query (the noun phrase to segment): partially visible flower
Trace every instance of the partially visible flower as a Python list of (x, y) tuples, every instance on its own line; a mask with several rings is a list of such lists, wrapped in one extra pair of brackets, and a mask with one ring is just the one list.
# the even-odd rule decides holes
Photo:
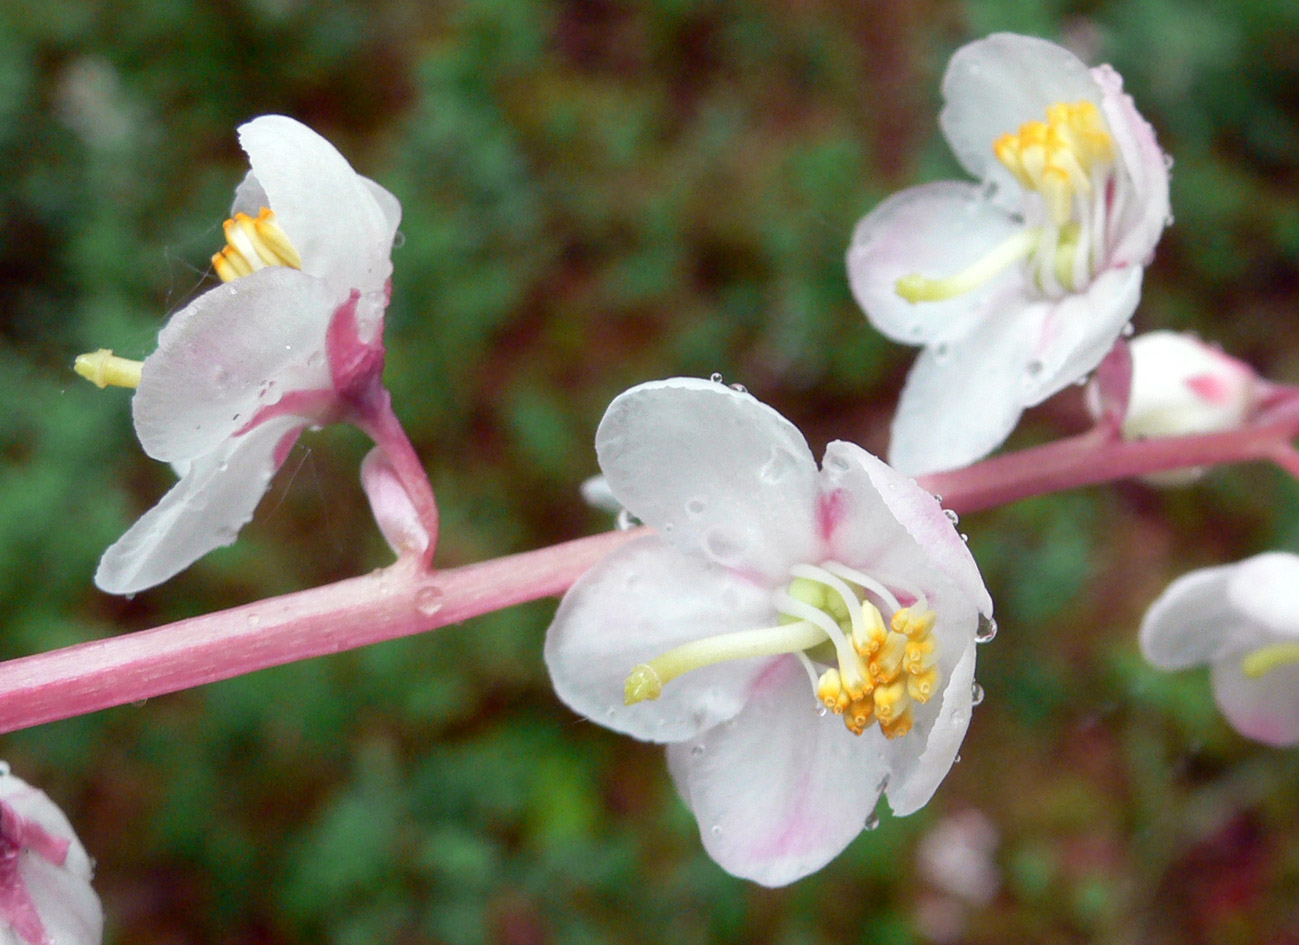
[(1143, 271), (1169, 218), (1168, 167), (1152, 131), (1123, 92), (1121, 78), (1107, 65), (1090, 70), (1069, 51), (1040, 39), (1003, 33), (967, 45), (955, 53), (944, 76), (941, 128), (960, 162), (979, 183), (942, 182), (909, 189), (888, 199), (858, 224), (847, 259), (854, 294), (875, 327), (895, 341), (925, 347), (909, 375), (893, 425), (890, 462), (912, 475), (963, 466), (984, 456), (1007, 438), (1022, 412), (1083, 376), (1101, 361), (1137, 307)]
[(994, 898), (1000, 886), (1000, 875), (994, 859), (999, 842), (998, 832), (994, 823), (978, 810), (970, 809), (942, 818), (923, 835), (917, 850), (917, 863), (920, 874), (934, 887), (971, 905), (984, 907)]
[(702, 841), (712, 857), (728, 871), (767, 885), (784, 885), (826, 865), (865, 827), (883, 791), (895, 813), (907, 814), (923, 807), (951, 766), (970, 720), (976, 627), (992, 606), (969, 551), (934, 497), (854, 444), (832, 442), (820, 470), (797, 428), (751, 396), (711, 381), (676, 379), (640, 385), (614, 399), (597, 432), (596, 453), (617, 501), (658, 533), (621, 547), (579, 580), (567, 594), (546, 637), (545, 657), (559, 696), (579, 713), (638, 739), (667, 743), (669, 771), (700, 825)]
[(1213, 693), (1218, 706), (1233, 727), (1246, 736), (1275, 746), (1299, 745), (1299, 555), (1275, 552), (1255, 556), (1239, 563), (1196, 570), (1174, 581), (1151, 606), (1140, 629), (1140, 646), (1147, 659), (1158, 668), (1172, 671), (1209, 663)]
[(176, 467), (182, 479), (105, 553), (94, 579), (106, 591), (129, 594), (164, 581), (209, 551), (234, 542), (299, 434), (309, 426), (370, 415), (387, 395), (381, 386), (383, 313), (387, 302), (391, 247), (400, 216), (400, 205), (388, 191), (358, 174), (328, 142), (302, 124), (282, 116), (263, 116), (239, 128), (240, 139), (252, 169), (236, 191), (231, 219), (224, 224), (228, 245), (212, 259), (223, 284), (205, 293), (174, 316), (161, 332), (157, 350), (140, 365), (102, 351), (78, 358), (77, 371), (99, 384), (139, 385), (132, 403), (136, 431), (146, 453)]
[(86, 852), (63, 813), (44, 793), (12, 775), (4, 765), (0, 778), (0, 941), (8, 945), (98, 945), (102, 938), (103, 914), (99, 900), (91, 886), (92, 866)]

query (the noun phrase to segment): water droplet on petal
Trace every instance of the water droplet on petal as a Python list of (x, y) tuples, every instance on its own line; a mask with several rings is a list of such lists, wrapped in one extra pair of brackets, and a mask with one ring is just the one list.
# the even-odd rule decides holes
[(415, 605), (418, 612), (427, 617), (431, 617), (443, 608), (442, 593), (440, 589), (429, 585), (417, 591), (415, 597)]
[(873, 810), (866, 818), (863, 824), (863, 830), (868, 831), (874, 831), (880, 826), (880, 816)]
[(722, 829), (720, 825), (714, 825), (710, 827), (710, 833), (714, 836), (720, 836), (722, 832)]
[(1121, 333), (1124, 338), (1129, 338), (1133, 336), (1135, 332), (1135, 328), (1132, 322), (1128, 322), (1122, 327)]
[(1026, 366), (1026, 371), (1029, 378), (1035, 378), (1042, 372), (1044, 365), (1042, 361), (1034, 359), (1028, 362)]
[(797, 461), (794, 456), (785, 450), (774, 449), (767, 461), (759, 471), (759, 477), (764, 483), (775, 484), (781, 481), (795, 468)]
[(707, 507), (707, 503), (701, 498), (692, 498), (686, 504), (687, 512), (695, 516), (703, 514)]
[(714, 383), (720, 384), (724, 383), (724, 379), (723, 375), (719, 372), (714, 372), (710, 375), (709, 380)]
[(625, 509), (620, 509), (615, 519), (615, 526), (618, 530), (625, 531), (639, 526), (641, 523), (630, 511)]
[(735, 536), (728, 531), (718, 528), (713, 528), (708, 531), (705, 537), (705, 544), (709, 554), (724, 564), (735, 560), (743, 552), (743, 545)]
[(705, 753), (705, 749), (703, 745), (697, 744), (691, 747), (691, 755), (695, 757), (700, 757)]
[(959, 524), (959, 517), (958, 513), (950, 509), (945, 509), (944, 512), (945, 517), (954, 525)]
[(739, 393), (748, 393), (747, 388), (745, 385), (738, 383), (734, 383), (730, 385), (731, 389)]
[(971, 685), (971, 705), (977, 707), (983, 703), (985, 696), (985, 691), (981, 684), (974, 680)]
[(247, 614), (246, 621), (249, 627), (256, 627), (260, 625), (261, 621), (261, 617), (255, 613)]
[(953, 760), (953, 764), (960, 764), (962, 760), (962, 757), (959, 753), (954, 756)]
[(147, 698), (143, 698), (141, 699), (135, 700), (130, 703), (131, 707), (140, 708), (145, 706), (147, 702)]
[(967, 715), (964, 710), (958, 709), (952, 713), (951, 719), (951, 723), (954, 728), (962, 728), (966, 726), (968, 720)]
[(947, 342), (941, 342), (933, 348), (934, 360), (940, 363), (944, 362), (949, 358), (951, 353), (950, 346)]
[(819, 717), (823, 718), (827, 716), (829, 710), (824, 704), (820, 704), (816, 706), (816, 712)]
[(980, 615), (978, 626), (976, 630), (974, 638), (976, 643), (983, 644), (992, 641), (996, 636), (998, 632), (998, 625), (995, 619), (993, 618)]
[(960, 538), (964, 543), (968, 543), (970, 539), (969, 535), (965, 533), (960, 533)]
[(399, 230), (394, 233), (392, 244), (392, 249), (396, 250), (402, 248), (406, 242), (406, 238), (405, 233)]

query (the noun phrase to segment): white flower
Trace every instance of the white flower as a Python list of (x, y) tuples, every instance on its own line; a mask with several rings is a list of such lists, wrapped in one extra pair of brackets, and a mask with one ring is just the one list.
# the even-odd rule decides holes
[(62, 811), (42, 792), (13, 775), (4, 767), (0, 777), (0, 942), (4, 945), (98, 945), (102, 938), (103, 914), (99, 900), (91, 886), (92, 866), (86, 852)]
[(619, 548), (576, 583), (566, 596), (546, 637), (546, 660), (560, 698), (592, 720), (643, 740), (667, 743), (670, 774), (700, 823), (702, 842), (716, 861), (732, 873), (769, 885), (786, 884), (827, 864), (862, 830), (884, 791), (895, 814), (913, 813), (928, 800), (951, 766), (971, 718), (975, 628), (992, 607), (973, 558), (934, 497), (852, 443), (831, 443), (820, 471), (801, 433), (781, 416), (746, 393), (701, 380), (677, 379), (641, 385), (614, 399), (595, 437), (599, 462), (618, 501), (658, 533)]
[[(1247, 364), (1229, 356), (1190, 333), (1155, 331), (1134, 338), (1130, 343), (1132, 366), (1130, 391), (1122, 425), (1122, 436), (1129, 440), (1220, 432), (1239, 428), (1257, 408), (1264, 391), (1256, 372)], [(1099, 410), (1099, 398), (1094, 381), (1088, 390), (1088, 406), (1095, 416)]]
[(1299, 745), (1299, 555), (1273, 552), (1259, 555), (1235, 564), (1196, 570), (1174, 581), (1149, 609), (1140, 631), (1140, 647), (1148, 660), (1161, 669), (1176, 670), (1209, 663), (1214, 697), (1226, 719), (1243, 735), (1277, 746)]
[(1080, 378), (1103, 358), (1137, 307), (1144, 267), (1169, 217), (1167, 164), (1151, 130), (1122, 90), (1121, 77), (1106, 65), (1091, 70), (1065, 49), (1036, 38), (997, 33), (956, 51), (944, 76), (941, 128), (960, 162), (979, 182), (940, 182), (910, 189), (888, 199), (858, 224), (847, 260), (854, 296), (877, 329), (897, 342), (926, 346), (907, 379), (893, 427), (890, 462), (912, 475), (963, 466), (986, 455), (1007, 437), (1023, 411)]
[[(107, 592), (131, 593), (164, 581), (209, 551), (230, 543), (248, 519), (298, 435), (308, 426), (363, 415), (381, 397), (382, 321), (391, 270), (390, 252), (401, 210), (394, 196), (357, 173), (328, 142), (298, 122), (282, 116), (263, 116), (239, 128), (252, 169), (236, 191), (232, 218), (224, 226), (229, 245), (212, 259), (225, 284), (209, 290), (173, 317), (160, 333), (158, 349), (134, 372), (139, 384), (133, 400), (135, 427), (143, 448), (153, 458), (174, 464), (181, 480), (103, 555), (95, 582)], [(120, 361), (103, 352), (78, 359), (78, 370), (98, 383), (117, 383), (110, 374)]]

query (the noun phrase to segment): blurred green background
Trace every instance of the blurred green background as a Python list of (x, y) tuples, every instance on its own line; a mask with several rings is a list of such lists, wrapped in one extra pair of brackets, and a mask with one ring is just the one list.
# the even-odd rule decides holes
[[(243, 165), (233, 128), (258, 113), (284, 112), (312, 125), (404, 202), (386, 377), (438, 491), (444, 522), (439, 563), (457, 565), (605, 529), (609, 520), (580, 503), (576, 484), (596, 471), (590, 438), (606, 403), (626, 386), (655, 377), (722, 372), (798, 422), (816, 450), (842, 436), (881, 452), (895, 395), (912, 355), (871, 331), (849, 297), (841, 261), (855, 220), (895, 188), (959, 173), (935, 129), (939, 79), (948, 55), (964, 41), (1001, 28), (1037, 33), (1116, 66), (1172, 155), (1175, 220), (1148, 275), (1137, 327), (1195, 328), (1275, 377), (1298, 381), (1299, 6), (1288, 0), (895, 0), (446, 0), (97, 0), (4, 0), (0, 23), (0, 652), (13, 656), (148, 626), (359, 573), (389, 562), (356, 481), (365, 439), (347, 428), (306, 435), (238, 543), (131, 601), (104, 596), (90, 582), (98, 556), (172, 481), (134, 442), (125, 391), (98, 391), (68, 371), (74, 354), (105, 345), (130, 358), (148, 354), (164, 317), (214, 281), (208, 263)], [(778, 892), (728, 878), (702, 854), (693, 820), (675, 796), (658, 750), (580, 721), (551, 694), (539, 654), (550, 601), (427, 634), (3, 737), (0, 753), (64, 807), (97, 860), (110, 943), (529, 943), (1299, 942), (1299, 755), (1249, 744), (1217, 717), (1204, 672), (1158, 675), (1137, 655), (1134, 632), (1144, 608), (1173, 575), (1273, 547), (1299, 550), (1299, 487), (1271, 468), (1219, 471), (1188, 490), (1158, 492), (1133, 484), (1037, 500), (965, 519), (1004, 629), (979, 655), (987, 701), (976, 713), (960, 761), (926, 810), (863, 835), (823, 873)], [(1029, 415), (1014, 442), (1026, 443), (1082, 428), (1078, 392), (1071, 390)], [(973, 852), (940, 869), (963, 836)]]

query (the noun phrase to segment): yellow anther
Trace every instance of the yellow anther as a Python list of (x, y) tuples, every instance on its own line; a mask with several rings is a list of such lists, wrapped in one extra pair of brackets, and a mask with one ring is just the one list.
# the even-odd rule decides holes
[(228, 244), (211, 258), (219, 278), (228, 282), (269, 266), (286, 266), (301, 269), (301, 258), (284, 231), (276, 224), (273, 212), (264, 206), (255, 219), (240, 211), (222, 225)]
[(937, 642), (931, 636), (923, 640), (907, 642), (903, 662), (903, 669), (907, 672), (913, 674), (923, 673), (936, 664), (938, 660), (938, 649)]
[(832, 668), (825, 671), (819, 679), (817, 695), (822, 704), (828, 709), (838, 714), (842, 714), (852, 701), (843, 688), (840, 675), (837, 669)]
[(893, 682), (902, 671), (902, 663), (908, 639), (902, 634), (890, 631), (881, 649), (870, 660), (868, 666), (872, 678), (876, 684)]
[(81, 376), (102, 389), (108, 386), (135, 388), (139, 386), (143, 362), (123, 358), (113, 355), (111, 350), (101, 348), (94, 352), (77, 356), (74, 362), (74, 370)]
[(1050, 163), (1043, 168), (1041, 190), (1051, 220), (1057, 226), (1064, 226), (1070, 221), (1073, 209), (1074, 189), (1071, 184), (1068, 172), (1058, 164)]
[(875, 713), (881, 724), (894, 721), (907, 711), (911, 703), (911, 698), (907, 691), (907, 683), (905, 679), (899, 679), (893, 682), (875, 687), (873, 697)]
[(861, 735), (874, 720), (875, 710), (873, 698), (868, 697), (858, 700), (854, 700), (843, 713), (845, 726), (856, 735)]
[(924, 704), (929, 701), (935, 693), (940, 683), (940, 674), (938, 669), (935, 665), (927, 670), (916, 673), (909, 673), (905, 676), (908, 696), (916, 702)]
[(626, 705), (631, 705), (644, 701), (658, 699), (662, 691), (662, 683), (658, 673), (653, 667), (647, 664), (642, 664), (635, 667), (626, 679), (624, 691)]
[(920, 639), (928, 635), (932, 630), (936, 621), (936, 613), (931, 610), (918, 611), (908, 606), (895, 612), (890, 622), (893, 631), (904, 635), (912, 639)]
[(862, 604), (862, 610), (865, 626), (860, 631), (857, 627), (853, 628), (851, 639), (856, 652), (864, 658), (868, 658), (879, 650), (886, 640), (888, 632), (881, 613), (871, 602), (867, 601)]
[(889, 721), (881, 719), (880, 727), (884, 735), (891, 740), (904, 736), (910, 732), (914, 724), (914, 715), (909, 705), (899, 716)]

